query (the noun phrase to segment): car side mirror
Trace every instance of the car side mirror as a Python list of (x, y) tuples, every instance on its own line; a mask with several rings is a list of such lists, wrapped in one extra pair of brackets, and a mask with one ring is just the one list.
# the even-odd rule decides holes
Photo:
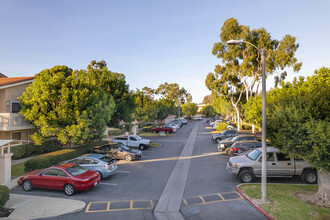
[(42, 176), (42, 173), (39, 173), (39, 176)]
[(258, 162), (262, 162), (262, 158), (261, 156), (258, 160)]

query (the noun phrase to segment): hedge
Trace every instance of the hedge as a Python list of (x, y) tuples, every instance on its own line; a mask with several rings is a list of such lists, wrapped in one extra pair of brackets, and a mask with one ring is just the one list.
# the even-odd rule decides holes
[(36, 157), (37, 158), (30, 159), (29, 161), (25, 162), (25, 169), (24, 167), (25, 172), (31, 172), (31, 171), (49, 167), (64, 161), (80, 156), (89, 152), (91, 148), (96, 146), (103, 145), (109, 143), (106, 141), (96, 141), (98, 142), (94, 142), (82, 145), (81, 146), (70, 149), (65, 149)]
[(59, 141), (55, 140), (47, 140), (49, 141), (45, 141), (44, 144), (40, 145), (34, 145), (33, 143), (15, 146), (12, 146), (11, 148), (11, 152), (14, 153), (12, 159), (19, 159), (31, 156), (31, 155), (40, 154), (41, 154), (58, 150), (61, 148), (61, 145)]
[(0, 185), (0, 208), (1, 208), (6, 204), (10, 197), (10, 192), (8, 187), (6, 186)]
[(121, 129), (111, 129), (113, 130), (108, 130), (108, 135), (119, 135), (124, 133), (125, 132)]
[(226, 130), (228, 125), (226, 123), (222, 122), (221, 122), (217, 124), (216, 130), (221, 131), (222, 131)]

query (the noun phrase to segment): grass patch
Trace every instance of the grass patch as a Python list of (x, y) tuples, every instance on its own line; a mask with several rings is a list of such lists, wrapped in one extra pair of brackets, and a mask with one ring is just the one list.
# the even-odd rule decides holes
[[(149, 137), (147, 136), (152, 137), (160, 137), (158, 136), (164, 137), (162, 136), (158, 133), (152, 133), (146, 132), (148, 133), (139, 133), (138, 135), (141, 137)], [(165, 134), (165, 136), (173, 136), (173, 133), (169, 133), (171, 134)]]
[[(313, 205), (308, 204), (297, 199), (296, 193), (305, 191), (306, 192), (317, 192), (317, 186), (313, 185), (300, 185), (278, 184), (267, 184), (267, 198), (272, 203), (264, 205), (260, 205), (263, 209), (273, 217), (278, 220), (289, 220), (294, 219), (307, 220), (316, 219), (318, 220), (325, 219), (323, 220), (330, 219), (330, 210), (327, 208), (320, 207)], [(245, 193), (252, 199), (261, 199), (261, 184), (248, 184), (240, 186), (240, 189)]]
[(162, 145), (158, 143), (151, 143), (151, 146), (154, 147), (160, 147)]
[(25, 174), (24, 167), (25, 162), (21, 163), (20, 163), (12, 166), (11, 169), (11, 175), (17, 177), (21, 176), (21, 175)]

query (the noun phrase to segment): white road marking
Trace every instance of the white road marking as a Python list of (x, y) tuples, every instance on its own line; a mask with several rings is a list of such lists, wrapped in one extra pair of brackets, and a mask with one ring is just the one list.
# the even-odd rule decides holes
[(131, 171), (117, 171), (117, 173), (131, 173)]
[(117, 184), (107, 183), (101, 183), (99, 184), (106, 185), (117, 186)]
[(31, 199), (26, 200), (11, 207), (12, 208), (14, 209), (19, 207), (28, 202), (36, 198), (29, 198)]

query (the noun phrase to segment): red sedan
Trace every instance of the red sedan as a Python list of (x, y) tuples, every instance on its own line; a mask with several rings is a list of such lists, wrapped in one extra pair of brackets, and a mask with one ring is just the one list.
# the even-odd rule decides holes
[(17, 183), (22, 186), (25, 191), (30, 191), (33, 187), (40, 188), (54, 189), (59, 190), (63, 190), (68, 196), (73, 195), (77, 191), (82, 191), (87, 190), (99, 184), (101, 178), (98, 173), (94, 171), (88, 170), (78, 165), (72, 163), (68, 163), (57, 166), (54, 166), (44, 169), (33, 171), (25, 174), (18, 179)]

